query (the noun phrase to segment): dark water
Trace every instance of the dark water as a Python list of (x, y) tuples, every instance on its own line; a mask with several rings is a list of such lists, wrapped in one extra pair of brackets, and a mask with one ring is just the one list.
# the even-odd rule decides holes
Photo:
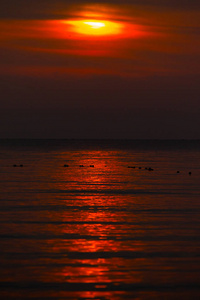
[(1, 140), (0, 145), (0, 263), (1, 267), (0, 278), (0, 299), (106, 299), (110, 300), (129, 299), (200, 299), (200, 141), (124, 141), (28, 140)]

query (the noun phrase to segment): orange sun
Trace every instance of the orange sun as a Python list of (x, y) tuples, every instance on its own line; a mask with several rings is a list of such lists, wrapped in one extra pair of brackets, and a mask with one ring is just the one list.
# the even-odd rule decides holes
[(109, 21), (103, 20), (89, 20), (85, 19), (87, 20), (75, 20), (63, 21), (64, 24), (66, 24), (70, 25), (70, 31), (81, 34), (86, 35), (103, 36), (110, 35), (114, 35), (119, 34), (122, 30), (122, 25), (116, 22)]
[(85, 24), (91, 26), (91, 28), (97, 29), (103, 27), (105, 27), (105, 23), (101, 22), (95, 22), (97, 21), (93, 22), (95, 21), (90, 22), (92, 21), (87, 22), (89, 21), (85, 22), (82, 22)]

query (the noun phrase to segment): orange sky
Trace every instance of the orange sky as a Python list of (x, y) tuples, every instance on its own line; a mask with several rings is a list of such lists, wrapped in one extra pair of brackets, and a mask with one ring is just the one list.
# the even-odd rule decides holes
[[(121, 107), (126, 103), (126, 109), (138, 107), (138, 103), (149, 109), (148, 93), (155, 106), (159, 101), (163, 90), (170, 91), (170, 97), (163, 102), (161, 109), (171, 108), (173, 91), (176, 111), (179, 104), (177, 97), (179, 97), (180, 105), (184, 102), (188, 108), (191, 103), (191, 99), (185, 97), (193, 88), (194, 100), (192, 107), (196, 106), (199, 93), (198, 85), (194, 81), (199, 77), (200, 49), (199, 29), (200, 9), (196, 6), (182, 6), (175, 2), (171, 5), (166, 1), (159, 3), (155, 0), (150, 1), (148, 5), (137, 1), (126, 1), (122, 4), (117, 1), (109, 2), (103, 4), (65, 1), (57, 3), (50, 1), (47, 8), (45, 1), (30, 3), (30, 8), (23, 4), (23, 0), (19, 0), (9, 6), (4, 2), (4, 10), (0, 14), (0, 53), (1, 57), (0, 68), (0, 75), (4, 81), (2, 93), (7, 100), (3, 104), (3, 108), (8, 109), (18, 107), (25, 108), (32, 107), (36, 109), (39, 101), (31, 99), (28, 105), (26, 100), (30, 93), (29, 87), (35, 79), (40, 87), (36, 92), (35, 98), (40, 99), (39, 107), (62, 107), (70, 108), (84, 105), (80, 98), (85, 92), (89, 95), (86, 107), (93, 108), (95, 98), (95, 107), (113, 108), (113, 97), (117, 99), (116, 107)], [(58, 99), (63, 99), (66, 92), (63, 87), (65, 82), (69, 88), (73, 101), (65, 103)], [(98, 90), (99, 84), (104, 93), (99, 101)], [(162, 81), (161, 86), (156, 86), (157, 78)], [(47, 86), (52, 86), (53, 92), (47, 92)], [(49, 103), (44, 99), (43, 95), (48, 95)], [(137, 100), (130, 99), (130, 95), (134, 96)], [(121, 89), (119, 92), (119, 82), (121, 82)], [(9, 87), (15, 86), (12, 92)], [(145, 92), (142, 87), (150, 90)], [(102, 101), (103, 97), (110, 100)], [(129, 95), (124, 99), (123, 94)], [(88, 83), (83, 84), (82, 80)]]
[[(76, 73), (79, 69), (81, 74), (91, 73), (91, 69), (95, 73), (115, 74), (124, 76), (142, 76), (160, 74), (195, 73), (199, 72), (196, 67), (196, 58), (194, 62), (194, 56), (199, 59), (200, 40), (196, 31), (198, 26), (200, 15), (199, 11), (191, 11), (188, 19), (188, 11), (148, 11), (147, 8), (129, 6), (131, 7), (122, 6), (119, 8), (116, 6), (101, 5), (97, 7), (93, 5), (74, 6), (69, 8), (67, 19), (42, 20), (1, 20), (0, 24), (2, 31), (0, 39), (1, 46), (5, 60), (2, 61), (2, 72), (26, 73), (33, 68), (33, 75), (35, 69), (41, 69), (41, 74), (38, 71), (38, 76), (45, 74), (45, 67), (48, 75), (50, 71), (55, 72), (55, 68), (63, 75), (63, 71), (71, 73), (72, 69)], [(96, 22), (103, 22), (107, 25), (100, 29), (95, 29), (83, 23), (91, 21)], [(64, 61), (76, 56), (83, 61), (78, 65), (70, 63), (69, 67)], [(10, 55), (18, 56), (15, 60), (15, 69), (12, 68), (13, 64), (9, 64)], [(84, 56), (91, 57), (91, 61), (89, 66), (84, 61)], [(94, 57), (102, 62), (99, 65), (93, 64)], [(108, 56), (112, 61), (108, 65)]]

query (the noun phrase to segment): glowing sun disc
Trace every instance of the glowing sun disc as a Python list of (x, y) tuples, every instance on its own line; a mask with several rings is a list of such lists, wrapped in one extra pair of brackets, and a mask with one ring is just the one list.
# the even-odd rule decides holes
[(105, 27), (105, 24), (102, 22), (84, 22), (84, 24), (86, 24), (90, 26), (95, 29), (102, 28), (100, 27)]
[(111, 35), (115, 35), (120, 33), (122, 29), (122, 25), (116, 22), (109, 21), (103, 20), (70, 20), (68, 21), (63, 21), (63, 23), (70, 25), (70, 30), (75, 33), (86, 35), (96, 35), (100, 36)]

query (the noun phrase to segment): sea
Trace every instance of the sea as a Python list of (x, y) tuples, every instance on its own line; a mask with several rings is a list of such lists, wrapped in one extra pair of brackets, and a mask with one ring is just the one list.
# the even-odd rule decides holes
[(34, 140), (0, 139), (0, 300), (46, 299), (55, 300), (60, 299), (84, 300), (163, 299), (200, 299), (200, 140)]

